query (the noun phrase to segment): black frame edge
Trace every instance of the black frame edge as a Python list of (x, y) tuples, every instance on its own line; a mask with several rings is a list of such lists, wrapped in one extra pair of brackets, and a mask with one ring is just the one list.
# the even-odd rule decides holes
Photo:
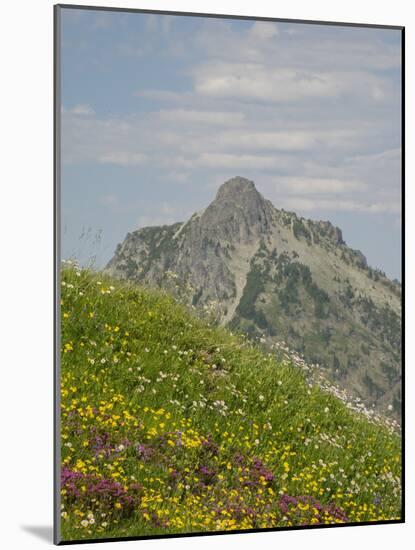
[(405, 450), (406, 428), (405, 408), (406, 398), (405, 390), (406, 378), (405, 350), (406, 339), (405, 338), (405, 271), (405, 247), (406, 243), (405, 228), (405, 221), (406, 217), (405, 206), (405, 156), (406, 140), (405, 133), (406, 128), (405, 123), (405, 103), (406, 99), (405, 92), (405, 80), (406, 74), (405, 59), (405, 26), (401, 31), (401, 152), (401, 220), (401, 259), (402, 301), (401, 306), (402, 354), (401, 361), (402, 369), (401, 392), (401, 459), (402, 473), (401, 477), (402, 493), (402, 510), (401, 512), (402, 522), (405, 523), (406, 501), (406, 471)]
[(136, 13), (151, 14), (195, 17), (212, 18), (219, 18), (264, 21), (285, 22), (290, 23), (320, 25), (342, 26), (349, 27), (360, 27), (380, 29), (399, 30), (403, 30), (404, 27), (399, 25), (373, 24), (332, 21), (311, 20), (288, 18), (279, 18), (264, 16), (254, 16), (227, 14), (220, 13), (186, 12), (165, 10), (147, 9), (119, 7), (113, 7), (86, 5), (67, 4), (55, 4), (62, 9), (76, 9), (98, 11), (112, 11), (124, 13)]
[(61, 112), (61, 85), (60, 78), (61, 58), (60, 54), (61, 28), (60, 22), (61, 8), (56, 4), (53, 8), (53, 41), (54, 45), (53, 58), (53, 86), (54, 90), (53, 111), (53, 200), (54, 207), (53, 220), (53, 239), (54, 257), (53, 262), (54, 276), (54, 308), (53, 315), (54, 321), (53, 380), (54, 394), (53, 415), (54, 447), (53, 451), (54, 461), (53, 486), (53, 541), (55, 545), (61, 544), (60, 513), (60, 471), (61, 467), (60, 436), (60, 306), (60, 196), (60, 182), (61, 164), (60, 160), (61, 148), (60, 120)]

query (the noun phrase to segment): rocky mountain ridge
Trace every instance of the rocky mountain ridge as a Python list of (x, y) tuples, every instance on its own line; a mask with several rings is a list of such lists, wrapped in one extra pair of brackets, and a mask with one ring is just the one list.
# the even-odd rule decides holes
[(269, 341), (282, 340), (303, 354), (310, 361), (320, 363), (335, 382), (380, 410), (392, 407), (398, 413), (400, 406), (401, 336), (401, 289), (398, 281), (390, 281), (383, 273), (368, 266), (363, 254), (346, 246), (341, 230), (327, 221), (312, 221), (275, 207), (258, 192), (253, 182), (239, 176), (224, 182), (211, 204), (185, 222), (166, 226), (143, 228), (128, 234), (105, 269), (114, 276), (168, 289), (187, 296), (188, 302), (200, 310), (214, 309), (218, 322), (255, 336), (261, 335)]

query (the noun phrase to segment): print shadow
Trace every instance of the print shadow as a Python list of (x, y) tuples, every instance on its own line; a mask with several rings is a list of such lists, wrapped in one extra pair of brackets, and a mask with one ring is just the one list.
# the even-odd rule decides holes
[(23, 525), (21, 529), (31, 534), (40, 539), (49, 543), (53, 543), (53, 527), (51, 526)]

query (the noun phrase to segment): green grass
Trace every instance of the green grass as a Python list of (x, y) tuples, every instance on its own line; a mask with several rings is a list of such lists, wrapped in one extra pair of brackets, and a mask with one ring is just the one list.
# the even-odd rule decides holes
[(400, 519), (400, 435), (349, 410), (343, 402), (306, 381), (301, 371), (287, 361), (278, 361), (245, 338), (196, 318), (168, 295), (110, 279), (101, 274), (66, 266), (62, 271), (62, 366), (61, 370), (62, 502), (62, 540), (258, 528)]

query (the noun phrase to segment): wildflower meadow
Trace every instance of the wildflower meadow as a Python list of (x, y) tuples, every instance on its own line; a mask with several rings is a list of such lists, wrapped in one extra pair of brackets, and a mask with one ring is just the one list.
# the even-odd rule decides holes
[(60, 504), (62, 540), (66, 540), (275, 528), (397, 520), (401, 519), (401, 437), (398, 428), (378, 418), (372, 419), (311, 380), (294, 362), (265, 350), (248, 339), (199, 318), (167, 294), (109, 278), (65, 262), (61, 275), (61, 487)]

